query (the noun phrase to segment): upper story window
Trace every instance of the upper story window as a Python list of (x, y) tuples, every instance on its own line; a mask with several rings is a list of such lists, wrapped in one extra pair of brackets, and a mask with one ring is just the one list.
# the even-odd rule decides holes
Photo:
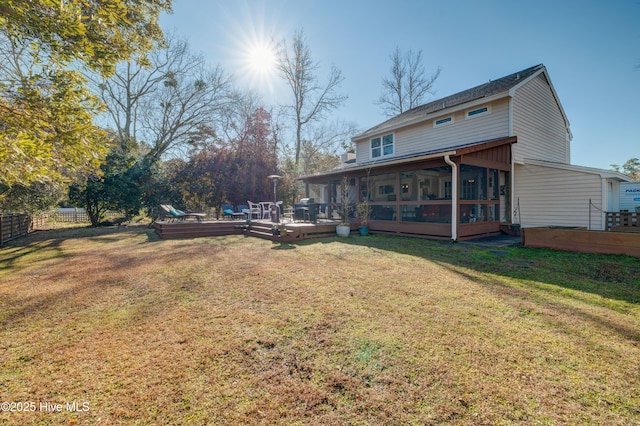
[(371, 158), (376, 158), (384, 156), (393, 155), (394, 151), (394, 134), (389, 134), (384, 136), (371, 139)]
[(448, 124), (453, 123), (454, 120), (452, 115), (448, 117), (442, 118), (434, 121), (433, 126), (434, 127), (439, 127)]
[(479, 116), (488, 114), (491, 112), (490, 107), (487, 105), (482, 107), (471, 110), (466, 112), (465, 118), (473, 118)]

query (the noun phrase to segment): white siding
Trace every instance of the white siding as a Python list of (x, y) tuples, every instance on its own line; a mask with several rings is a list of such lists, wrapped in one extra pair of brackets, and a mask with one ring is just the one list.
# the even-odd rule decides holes
[(513, 134), (518, 137), (518, 143), (513, 146), (514, 162), (522, 162), (526, 158), (537, 159), (569, 164), (570, 160), (569, 142), (567, 141), (568, 125), (565, 121), (552, 90), (545, 77), (541, 74), (515, 91), (513, 101)]
[[(395, 131), (394, 150), (394, 156), (384, 157), (385, 160), (398, 156), (435, 150), (445, 150), (450, 147), (508, 136), (508, 117), (509, 109), (507, 99), (490, 103), (491, 113), (469, 119), (465, 119), (466, 110), (455, 113), (453, 123), (435, 128), (433, 126), (433, 119), (413, 126)], [(356, 147), (356, 160), (358, 164), (370, 160), (370, 139), (358, 143)], [(444, 114), (433, 118), (436, 119), (446, 117), (452, 114)], [(485, 106), (483, 104), (476, 107)]]
[(356, 157), (356, 163), (362, 163), (371, 160), (370, 151), (370, 139), (365, 141), (357, 142), (355, 147)]
[[(588, 227), (590, 210), (589, 205), (590, 198), (595, 207), (591, 206), (591, 229), (602, 230), (604, 223), (604, 213), (600, 212), (607, 209), (606, 200), (602, 200), (603, 180), (599, 175), (543, 166), (528, 164), (523, 165), (515, 164), (515, 186), (514, 209), (519, 207), (520, 221), (523, 227), (540, 226), (573, 226)], [(518, 220), (517, 214), (513, 219), (517, 224)]]

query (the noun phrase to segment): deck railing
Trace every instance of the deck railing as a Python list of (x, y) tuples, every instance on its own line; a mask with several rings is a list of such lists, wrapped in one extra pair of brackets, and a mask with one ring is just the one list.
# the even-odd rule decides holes
[(640, 213), (636, 212), (606, 212), (606, 231), (640, 232)]

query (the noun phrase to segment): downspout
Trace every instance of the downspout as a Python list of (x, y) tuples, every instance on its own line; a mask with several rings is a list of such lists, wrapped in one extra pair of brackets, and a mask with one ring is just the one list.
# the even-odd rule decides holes
[[(511, 211), (509, 217), (510, 217), (510, 221), (513, 225), (515, 220), (514, 214), (516, 205), (515, 203), (516, 197), (516, 182), (515, 167), (515, 163), (513, 159), (513, 149), (512, 152), (512, 158), (510, 168), (511, 166), (510, 193), (510, 207)], [(520, 226), (522, 226), (522, 220), (521, 215), (518, 209), (518, 217)]]
[(451, 237), (452, 241), (457, 241), (457, 236), (458, 213), (457, 206), (458, 191), (457, 187), (458, 185), (457, 174), (457, 167), (456, 163), (452, 161), (449, 154), (447, 154), (443, 157), (445, 162), (452, 167), (452, 211), (451, 222), (452, 220), (451, 229)]
[[(510, 199), (509, 204), (511, 211), (508, 216), (511, 223), (514, 224), (515, 192), (515, 168), (514, 161), (513, 144), (510, 147), (510, 154), (511, 159), (510, 164), (509, 195)], [(513, 120), (514, 110), (514, 104), (515, 88), (512, 88), (509, 92), (509, 105), (508, 133), (510, 137), (514, 136)], [(521, 220), (519, 220), (520, 226), (521, 224)], [(519, 210), (517, 214), (520, 214)]]
[(605, 227), (606, 219), (606, 211), (608, 211), (609, 204), (609, 194), (608, 189), (607, 178), (601, 176), (602, 185), (601, 194), (601, 198), (600, 221), (600, 226), (599, 230), (606, 230), (606, 225)]

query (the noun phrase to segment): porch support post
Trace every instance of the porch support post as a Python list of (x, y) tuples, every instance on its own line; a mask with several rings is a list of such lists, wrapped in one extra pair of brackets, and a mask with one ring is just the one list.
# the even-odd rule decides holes
[(458, 213), (457, 205), (458, 195), (458, 186), (457, 171), (457, 167), (456, 163), (452, 161), (449, 154), (444, 156), (444, 160), (447, 164), (451, 166), (452, 170), (452, 197), (451, 204), (452, 202), (451, 222), (451, 239), (456, 242), (457, 239)]

